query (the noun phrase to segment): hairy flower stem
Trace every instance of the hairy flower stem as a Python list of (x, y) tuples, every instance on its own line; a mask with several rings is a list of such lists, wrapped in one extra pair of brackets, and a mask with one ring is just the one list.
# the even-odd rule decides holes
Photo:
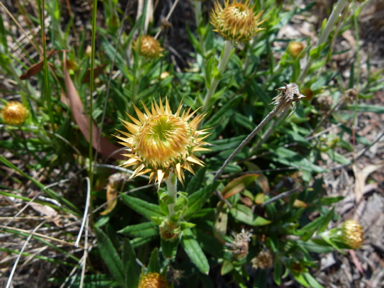
[(276, 105), (272, 111), (262, 120), (259, 124), (242, 142), (232, 153), (226, 160), (216, 174), (213, 180), (215, 182), (221, 175), (225, 168), (240, 150), (258, 133), (271, 119), (281, 111), (282, 111), (290, 107), (291, 103), (282, 101), (280, 103)]
[(172, 173), (174, 172), (169, 172), (169, 176), (166, 182), (167, 186), (167, 188), (168, 196), (172, 198), (172, 200), (173, 204), (169, 204), (168, 206), (169, 212), (169, 218), (171, 218), (175, 213), (175, 211), (174, 210), (177, 199), (177, 179), (176, 174)]
[[(343, 10), (346, 5), (349, 1), (350, 0), (339, 0), (334, 6), (334, 8), (329, 18), (323, 31), (320, 36), (314, 49), (315, 49), (326, 42), (330, 33), (334, 27), (335, 24), (340, 14)], [(298, 78), (297, 82), (301, 83), (304, 79), (313, 63), (315, 59), (312, 57), (310, 57), (305, 67), (301, 72)]]
[(206, 112), (208, 108), (210, 103), (209, 103), (216, 90), (216, 89), (224, 71), (228, 63), (231, 53), (232, 50), (234, 46), (233, 45), (230, 41), (225, 41), (224, 48), (224, 50), (221, 55), (219, 63), (217, 68), (219, 73), (220, 74), (216, 76), (212, 79), (210, 87), (208, 90), (204, 99), (204, 103), (202, 109), (203, 112)]

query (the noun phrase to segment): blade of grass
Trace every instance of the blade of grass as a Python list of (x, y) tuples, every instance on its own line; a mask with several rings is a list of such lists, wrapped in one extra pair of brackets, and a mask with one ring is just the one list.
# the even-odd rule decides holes
[(8, 288), (11, 286), (14, 273), (15, 273), (17, 266), (18, 263), (23, 253), (23, 252), (27, 245), (29, 241), (32, 238), (33, 234), (48, 220), (46, 220), (42, 222), (37, 226), (34, 229), (30, 234), (27, 239), (24, 243), (16, 260), (14, 264), (6, 285), (6, 288)]
[(4, 156), (0, 155), (0, 162), (4, 163), (4, 164), (17, 172), (21, 175), (25, 177), (29, 180), (31, 181), (37, 186), (44, 191), (51, 197), (57, 200), (61, 203), (61, 202), (71, 209), (65, 208), (67, 207), (62, 207), (63, 210), (76, 216), (80, 215), (79, 214), (79, 211), (77, 207), (69, 201), (66, 199), (58, 195), (57, 193), (50, 189), (45, 186), (35, 179), (31, 177), (17, 167), (5, 158)]

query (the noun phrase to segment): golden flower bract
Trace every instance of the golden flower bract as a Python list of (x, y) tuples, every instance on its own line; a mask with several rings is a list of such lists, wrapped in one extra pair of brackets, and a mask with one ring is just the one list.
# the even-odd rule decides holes
[(265, 21), (259, 21), (261, 16), (262, 12), (258, 13), (259, 14), (254, 13), (254, 7), (251, 7), (249, 1), (247, 0), (244, 4), (235, 2), (229, 5), (229, 0), (227, 0), (223, 8), (218, 1), (216, 1), (214, 9), (211, 13), (211, 24), (215, 27), (215, 31), (221, 35), (227, 40), (234, 42), (247, 42), (260, 31), (264, 29), (258, 26)]
[(152, 37), (147, 35), (148, 36), (143, 36), (138, 38), (134, 44), (134, 49), (138, 49), (140, 55), (141, 55), (149, 59), (159, 58), (162, 54), (161, 53), (163, 50), (160, 45), (160, 44), (156, 39)]
[(346, 220), (342, 225), (342, 235), (344, 243), (354, 249), (358, 249), (364, 242), (364, 235), (363, 228), (357, 221), (353, 220)]
[(13, 125), (19, 125), (23, 123), (26, 119), (28, 115), (28, 109), (24, 107), (22, 103), (13, 101), (8, 103), (7, 104), (3, 109), (2, 112), (2, 116), (5, 122), (5, 123)]
[(124, 142), (120, 142), (129, 148), (130, 154), (125, 154), (129, 159), (122, 165), (125, 167), (138, 166), (130, 178), (150, 172), (150, 181), (161, 182), (163, 178), (167, 179), (170, 172), (174, 172), (182, 183), (184, 179), (184, 174), (183, 169), (195, 173), (190, 165), (195, 164), (203, 166), (203, 162), (193, 155), (196, 151), (204, 151), (209, 150), (201, 146), (208, 144), (202, 141), (208, 136), (206, 130), (197, 130), (198, 123), (203, 119), (204, 115), (198, 115), (192, 120), (190, 120), (194, 114), (190, 110), (181, 112), (182, 102), (174, 115), (171, 110), (167, 98), (165, 108), (162, 104), (160, 99), (159, 103), (152, 103), (151, 112), (144, 104), (145, 114), (140, 111), (136, 106), (134, 107), (138, 118), (138, 120), (128, 114), (133, 123), (122, 120), (124, 125), (130, 133), (119, 131), (127, 137), (117, 137)]
[(168, 288), (169, 286), (168, 282), (166, 281), (165, 277), (158, 273), (152, 272), (149, 273), (141, 277), (138, 288)]

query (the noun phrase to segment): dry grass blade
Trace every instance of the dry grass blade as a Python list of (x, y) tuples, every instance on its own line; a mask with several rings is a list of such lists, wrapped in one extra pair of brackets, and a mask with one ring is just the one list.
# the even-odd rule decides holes
[(18, 256), (14, 264), (11, 272), (7, 282), (6, 288), (7, 288), (11, 287), (13, 276), (16, 270), (17, 266), (18, 263), (21, 257), (23, 252), (29, 241), (37, 230), (48, 220), (46, 220), (42, 222), (37, 226), (34, 229), (30, 234), (22, 247)]
[(85, 223), (87, 220), (88, 216), (88, 212), (90, 204), (90, 193), (91, 195), (90, 188), (90, 181), (89, 177), (86, 177), (87, 183), (87, 195), (85, 208), (84, 212), (83, 219), (80, 230), (79, 231), (77, 239), (75, 243), (75, 246), (78, 247), (79, 243), (84, 227)]
[[(67, 97), (69, 98), (71, 111), (77, 124), (78, 124), (81, 131), (85, 138), (90, 142), (89, 131), (90, 130), (89, 123), (89, 118), (84, 112), (83, 106), (77, 91), (71, 79), (66, 66), (65, 53), (64, 54), (63, 65), (64, 75), (64, 79), (67, 92)], [(121, 148), (111, 143), (106, 139), (102, 136), (98, 128), (94, 122), (92, 125), (92, 146), (100, 153), (111, 158), (123, 160), (125, 158), (120, 154), (115, 154), (115, 152)], [(100, 138), (100, 145), (98, 145), (98, 138)]]

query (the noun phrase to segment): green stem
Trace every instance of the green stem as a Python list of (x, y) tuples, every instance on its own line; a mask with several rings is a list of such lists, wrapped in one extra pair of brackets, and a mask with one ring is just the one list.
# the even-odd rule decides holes
[(177, 179), (176, 174), (175, 174), (172, 172), (170, 172), (167, 181), (166, 180), (168, 196), (172, 198), (172, 200), (173, 204), (169, 204), (168, 206), (169, 212), (169, 218), (171, 218), (175, 213), (175, 206), (177, 199)]
[[(93, 97), (92, 97), (94, 90), (94, 77), (95, 57), (95, 53), (96, 49), (95, 45), (96, 33), (96, 28), (97, 6), (97, 0), (93, 0), (92, 21), (92, 30), (91, 45), (92, 49), (91, 52), (90, 75), (90, 101), (89, 108), (90, 106), (89, 117), (89, 146), (89, 160), (90, 164), (89, 167), (90, 191), (92, 191), (93, 183), (93, 148), (92, 144), (93, 138), (92, 132), (93, 120), (92, 114), (93, 110)], [(91, 196), (89, 206), (90, 204), (90, 211), (89, 209), (91, 226), (92, 226), (93, 222), (93, 202)]]
[(201, 111), (206, 112), (209, 106), (210, 102), (211, 99), (214, 94), (219, 82), (226, 67), (229, 61), (230, 56), (233, 48), (233, 44), (229, 41), (225, 41), (223, 54), (222, 52), (219, 63), (217, 69), (218, 69), (219, 75), (213, 78), (211, 82), (210, 88), (209, 88), (205, 97), (203, 107)]
[[(340, 14), (343, 10), (346, 5), (349, 1), (350, 0), (339, 0), (334, 6), (334, 8), (331, 14), (323, 31), (320, 36), (316, 45), (314, 49), (315, 49), (326, 42), (330, 33), (334, 27), (335, 24)], [(310, 57), (305, 67), (301, 72), (301, 73), (298, 78), (297, 82), (302, 82), (307, 74), (315, 59), (311, 57)]]

